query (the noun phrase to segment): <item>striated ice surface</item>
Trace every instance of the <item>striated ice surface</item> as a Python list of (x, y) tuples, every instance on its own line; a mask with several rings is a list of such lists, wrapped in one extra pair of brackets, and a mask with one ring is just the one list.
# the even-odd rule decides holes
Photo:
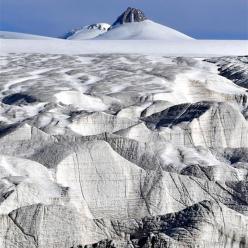
[(247, 69), (247, 57), (226, 57), (202, 59), (194, 58), (114, 54), (105, 55), (9, 54), (0, 58), (0, 248), (89, 248), (192, 247), (248, 247), (248, 176)]

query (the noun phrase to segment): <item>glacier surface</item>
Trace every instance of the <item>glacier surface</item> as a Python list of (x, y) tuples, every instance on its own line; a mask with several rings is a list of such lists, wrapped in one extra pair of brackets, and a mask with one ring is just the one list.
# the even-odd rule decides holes
[[(66, 54), (24, 53), (19, 52), (0, 55), (0, 244), (2, 248), (19, 247), (31, 248), (128, 247), (248, 247), (248, 126), (247, 57), (217, 57), (213, 58), (171, 57), (161, 55), (121, 54), (92, 54), (70, 55)], [(12, 44), (2, 43), (7, 48)]]

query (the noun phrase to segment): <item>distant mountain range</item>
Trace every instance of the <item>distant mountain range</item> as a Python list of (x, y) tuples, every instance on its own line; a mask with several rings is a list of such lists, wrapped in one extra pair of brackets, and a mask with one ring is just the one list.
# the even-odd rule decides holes
[[(92, 39), (103, 40), (164, 40), (168, 41), (183, 40), (188, 40), (192, 38), (184, 34), (166, 26), (159, 24), (148, 19), (145, 15), (141, 10), (129, 7), (114, 21), (112, 25), (105, 23), (97, 23), (89, 25), (79, 28), (75, 28), (61, 36), (60, 39), (77, 40), (88, 40)], [(0, 38), (5, 39), (27, 39), (31, 40), (36, 39), (51, 39), (51, 37), (40, 36), (36, 35), (29, 34), (0, 31)]]
[(95, 24), (71, 31), (66, 34), (63, 38), (67, 39), (76, 40), (92, 39), (115, 40), (166, 40), (189, 39), (193, 39), (188, 36), (175, 30), (163, 25), (154, 22), (148, 19), (145, 15), (141, 10), (129, 7), (126, 11), (123, 12), (111, 26), (104, 23)]

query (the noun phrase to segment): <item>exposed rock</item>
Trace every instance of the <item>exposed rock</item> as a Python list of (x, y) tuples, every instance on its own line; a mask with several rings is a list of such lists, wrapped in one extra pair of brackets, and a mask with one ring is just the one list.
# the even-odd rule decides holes
[(18, 93), (11, 95), (4, 98), (3, 98), (2, 102), (5, 104), (14, 105), (24, 104), (33, 103), (37, 101), (38, 100), (33, 97), (28, 95), (26, 95), (22, 93), (20, 94), (21, 93)]
[(147, 19), (145, 15), (141, 10), (129, 7), (128, 7), (126, 11), (122, 13), (122, 15), (118, 17), (116, 21), (114, 22), (112, 26), (114, 26), (120, 24), (135, 22), (141, 22)]
[(215, 63), (218, 67), (220, 74), (225, 77), (231, 80), (238, 85), (248, 89), (248, 56), (243, 56), (245, 57), (224, 57), (220, 59), (214, 58), (209, 59), (206, 61), (213, 63)]
[(145, 119), (147, 126), (152, 129), (157, 129), (162, 136), (167, 140), (179, 145), (192, 146), (201, 146), (217, 148), (228, 148), (248, 147), (248, 125), (242, 114), (236, 110), (233, 106), (225, 103), (201, 102), (202, 103), (190, 104), (184, 104), (171, 107), (166, 110), (151, 116)]
[(110, 25), (106, 23), (96, 23), (94, 24), (93, 24), (86, 26), (73, 29), (61, 36), (60, 38), (64, 39), (75, 40), (86, 40), (94, 38), (106, 32), (107, 32), (110, 27)]

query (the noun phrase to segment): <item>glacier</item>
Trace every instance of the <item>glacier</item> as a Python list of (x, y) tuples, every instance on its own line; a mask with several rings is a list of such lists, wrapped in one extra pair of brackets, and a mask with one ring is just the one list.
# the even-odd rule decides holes
[[(15, 53), (1, 54), (0, 123), (0, 186), (0, 243), (2, 248), (17, 247), (53, 248), (88, 247), (246, 247), (248, 240), (248, 142), (247, 103), (246, 73), (239, 73), (246, 63), (246, 57), (215, 57), (201, 58), (132, 54), (90, 54), (84, 55)], [(241, 82), (231, 77), (236, 73), (240, 74)], [(233, 73), (222, 73), (226, 67)]]
[(72, 30), (63, 39), (0, 31), (0, 248), (223, 248), (248, 247), (248, 54), (248, 41), (232, 41), (196, 40), (182, 33), (149, 20), (141, 10), (129, 8), (111, 25), (99, 23)]

